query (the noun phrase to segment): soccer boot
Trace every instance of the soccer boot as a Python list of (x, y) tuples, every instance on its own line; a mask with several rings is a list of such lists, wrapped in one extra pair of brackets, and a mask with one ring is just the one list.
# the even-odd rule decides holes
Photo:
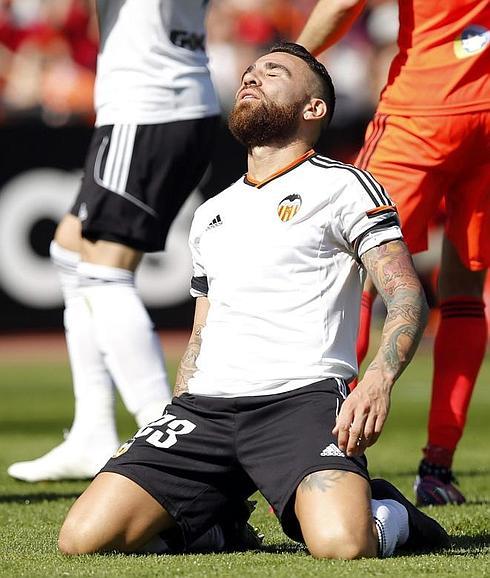
[(248, 523), (248, 519), (255, 508), (256, 502), (248, 500), (230, 505), (222, 518), (185, 549), (182, 543), (181, 534), (171, 531), (161, 535), (169, 552), (176, 553), (185, 553), (233, 552), (260, 549), (264, 536), (255, 528)]
[(418, 474), (415, 479), (414, 490), (417, 506), (443, 505), (452, 504), (459, 505), (465, 503), (465, 497), (461, 492), (454, 484), (456, 480), (450, 468), (431, 463), (423, 459), (419, 466)]
[(68, 439), (38, 459), (14, 463), (7, 470), (10, 476), (21, 481), (30, 482), (51, 481), (77, 479), (89, 479), (94, 477), (116, 450), (118, 443), (100, 445), (96, 447), (83, 447)]
[(420, 463), (417, 476), (414, 485), (414, 490), (416, 498), (416, 505), (421, 506), (454, 504), (461, 504), (465, 502), (464, 496), (455, 485), (456, 481), (451, 469), (454, 453), (454, 449), (450, 449), (429, 443), (423, 449), (423, 458)]
[(397, 501), (405, 507), (408, 513), (409, 529), (409, 535), (405, 544), (399, 548), (410, 551), (433, 550), (443, 548), (449, 544), (449, 537), (447, 533), (437, 521), (431, 518), (417, 508), (394, 486), (388, 481), (381, 479), (373, 479), (371, 483), (372, 497), (377, 500), (390, 499)]
[(237, 502), (234, 506), (230, 507), (225, 517), (220, 520), (219, 524), (222, 528), (225, 541), (225, 551), (243, 551), (260, 549), (264, 539), (264, 535), (256, 528), (251, 525), (248, 521), (256, 506), (256, 501), (246, 500), (242, 502)]

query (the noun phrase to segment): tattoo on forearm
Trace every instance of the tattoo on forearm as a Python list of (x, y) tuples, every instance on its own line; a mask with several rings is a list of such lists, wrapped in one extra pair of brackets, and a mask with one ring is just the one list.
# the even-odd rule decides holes
[(404, 243), (395, 241), (381, 246), (367, 252), (363, 257), (363, 263), (376, 286), (387, 308), (387, 314), (383, 330), (382, 343), (374, 361), (365, 372), (385, 370), (392, 380), (396, 379), (402, 372), (412, 357), (425, 328), (427, 316), (427, 304), (419, 281), (414, 269), (410, 255)]
[(339, 470), (324, 470), (315, 472), (306, 476), (299, 485), (298, 489), (302, 491), (310, 491), (315, 490), (326, 491), (331, 489), (344, 478), (347, 472)]
[(174, 396), (178, 396), (188, 391), (188, 381), (194, 374), (196, 370), (196, 361), (201, 349), (201, 337), (203, 326), (199, 324), (194, 330), (188, 345), (182, 357), (177, 371), (176, 380), (174, 391)]

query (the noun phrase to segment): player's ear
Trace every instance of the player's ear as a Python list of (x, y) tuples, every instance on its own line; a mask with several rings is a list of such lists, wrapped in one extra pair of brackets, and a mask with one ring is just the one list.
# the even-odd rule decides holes
[(325, 117), (327, 113), (328, 109), (325, 101), (319, 98), (311, 98), (305, 106), (303, 110), (303, 116), (304, 120), (319, 120)]

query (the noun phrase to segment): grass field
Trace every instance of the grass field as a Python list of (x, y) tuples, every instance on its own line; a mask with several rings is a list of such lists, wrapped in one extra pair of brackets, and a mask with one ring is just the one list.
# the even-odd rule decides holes
[[(454, 467), (469, 502), (463, 506), (432, 509), (431, 513), (447, 528), (452, 537), (452, 548), (436, 555), (399, 556), (386, 560), (363, 560), (352, 562), (317, 561), (308, 556), (303, 549), (286, 539), (261, 498), (251, 521), (266, 534), (263, 551), (224, 555), (150, 556), (130, 556), (112, 555), (66, 558), (57, 553), (56, 544), (58, 529), (68, 508), (86, 486), (87, 482), (61, 482), (26, 484), (12, 480), (6, 475), (6, 466), (15, 461), (37, 457), (61, 441), (63, 429), (70, 426), (72, 413), (72, 398), (69, 369), (64, 361), (0, 361), (0, 576), (142, 576), (228, 577), (254, 576), (305, 577), (322, 575), (351, 576), (385, 575), (390, 576), (490, 576), (490, 461), (489, 438), (490, 394), (490, 363), (487, 359), (480, 375), (472, 404), (466, 432)], [(424, 441), (431, 366), (430, 343), (426, 342), (397, 385), (390, 417), (381, 440), (369, 453), (371, 475), (388, 478), (410, 497), (414, 471)], [(119, 404), (118, 421), (121, 438), (129, 437), (135, 426)], [(171, 360), (171, 373), (175, 370), (175, 360)]]

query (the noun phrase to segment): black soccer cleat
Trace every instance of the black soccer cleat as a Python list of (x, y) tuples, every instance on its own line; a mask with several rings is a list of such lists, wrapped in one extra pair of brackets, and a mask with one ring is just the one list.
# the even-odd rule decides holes
[(449, 536), (442, 526), (438, 522), (421, 511), (416, 507), (394, 486), (389, 482), (383, 479), (373, 479), (371, 482), (372, 498), (376, 499), (392, 499), (398, 502), (404, 506), (408, 512), (409, 530), (409, 536), (406, 543), (399, 548), (406, 550), (411, 551), (435, 550), (443, 548), (449, 545)]
[(251, 525), (248, 521), (255, 508), (257, 502), (250, 500), (246, 500), (232, 505), (229, 509), (226, 516), (220, 520), (219, 524), (222, 528), (225, 541), (225, 551), (229, 552), (238, 551), (256, 550), (261, 548), (265, 536), (256, 528)]

